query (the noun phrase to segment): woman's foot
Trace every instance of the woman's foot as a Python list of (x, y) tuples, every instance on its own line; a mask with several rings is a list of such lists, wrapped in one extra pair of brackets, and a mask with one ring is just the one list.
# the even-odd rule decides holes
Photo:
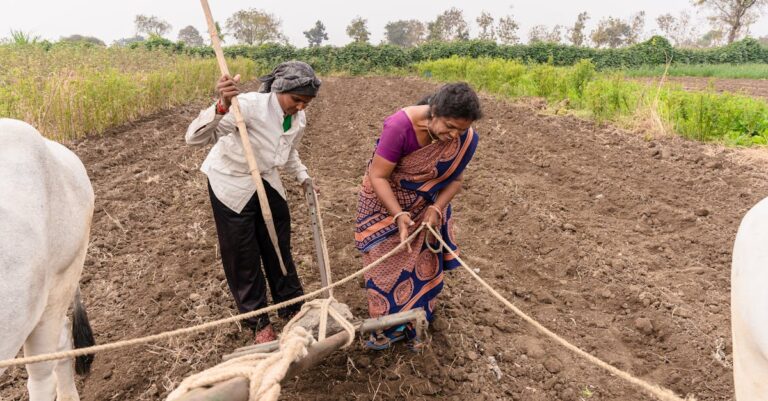
[(380, 331), (374, 334), (372, 333), (369, 340), (364, 344), (364, 347), (369, 350), (379, 351), (388, 349), (393, 344), (406, 338), (404, 327), (400, 327), (392, 332), (391, 334), (386, 334)]
[(256, 332), (254, 338), (254, 344), (261, 344), (271, 342), (277, 340), (277, 337), (275, 333), (271, 324), (268, 325), (257, 331)]

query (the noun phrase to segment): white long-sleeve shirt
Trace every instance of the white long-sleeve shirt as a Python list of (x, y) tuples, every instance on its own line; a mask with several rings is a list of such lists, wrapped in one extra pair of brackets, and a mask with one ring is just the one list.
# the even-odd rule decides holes
[[(292, 125), (288, 131), (283, 132), (283, 124), (284, 114), (274, 93), (249, 92), (238, 96), (241, 111), (247, 130), (249, 139), (262, 177), (285, 199), (286, 195), (278, 170), (282, 166), (287, 173), (294, 174), (299, 182), (303, 182), (308, 177), (307, 170), (299, 158), (297, 147), (305, 129), (306, 123), (305, 113), (301, 111), (292, 116)], [(255, 192), (255, 187), (251, 178), (233, 113), (217, 116), (214, 105), (205, 110), (189, 125), (185, 138), (187, 144), (200, 146), (214, 144), (202, 165), (200, 170), (207, 175), (212, 189), (218, 199), (235, 212), (240, 213)]]

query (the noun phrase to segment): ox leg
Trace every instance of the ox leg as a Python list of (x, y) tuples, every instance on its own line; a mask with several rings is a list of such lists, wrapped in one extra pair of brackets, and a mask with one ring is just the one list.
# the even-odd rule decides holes
[[(48, 305), (40, 321), (26, 341), (24, 347), (25, 355), (35, 355), (53, 352), (62, 349), (71, 349), (72, 345), (67, 322), (66, 313), (73, 299), (84, 260), (81, 255), (59, 280), (59, 284), (53, 287), (48, 298)], [(27, 370), (29, 374), (28, 387), (31, 401), (52, 401), (56, 399), (57, 387), (62, 391), (61, 395), (70, 398), (59, 398), (58, 401), (78, 400), (73, 375), (62, 364), (68, 364), (71, 371), (72, 358), (61, 361), (53, 361), (27, 365)], [(68, 382), (57, 383), (57, 375), (59, 380), (67, 380)]]
[[(57, 362), (54, 370), (57, 382), (57, 401), (78, 401), (80, 400), (75, 383), (75, 374), (73, 366), (73, 359), (62, 359)], [(67, 351), (73, 349), (73, 345), (70, 321), (65, 317), (59, 340), (58, 351)]]
[[(75, 296), (87, 251), (88, 241), (86, 236), (79, 253), (64, 275), (63, 281), (70, 284), (66, 286), (59, 286), (56, 295), (52, 294), (51, 299), (57, 299), (55, 304), (62, 308), (60, 312), (61, 316), (57, 341), (57, 351), (68, 351), (74, 348), (72, 333), (72, 327), (70, 321), (67, 317), (66, 313), (72, 303)], [(57, 397), (56, 401), (80, 401), (75, 381), (74, 358), (69, 358), (56, 361), (55, 369)]]
[[(55, 319), (50, 314), (44, 314), (43, 318), (35, 328), (26, 341), (24, 347), (25, 356), (30, 356), (54, 352), (58, 349), (59, 340), (61, 332), (62, 324), (61, 314), (58, 314), (59, 318)], [(49, 361), (25, 365), (29, 376), (27, 385), (29, 393), (30, 401), (54, 401), (56, 397), (56, 378), (54, 374), (54, 369), (59, 361)], [(52, 318), (46, 319), (49, 315)]]

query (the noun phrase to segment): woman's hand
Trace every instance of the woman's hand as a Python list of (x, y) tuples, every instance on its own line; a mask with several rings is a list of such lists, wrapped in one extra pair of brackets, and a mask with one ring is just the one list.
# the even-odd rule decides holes
[(225, 74), (221, 76), (216, 85), (216, 91), (219, 95), (224, 107), (228, 109), (231, 105), (231, 101), (233, 97), (239, 95), (239, 89), (236, 87), (240, 80), (240, 76), (239, 74), (232, 78)]
[[(401, 245), (404, 241), (405, 243), (409, 235), (409, 228), (415, 224), (411, 219), (410, 215), (406, 214), (401, 214), (403, 215), (398, 216), (396, 223), (397, 223), (400, 236)], [(410, 244), (409, 242), (407, 246), (409, 254), (412, 250)]]
[(316, 182), (310, 178), (306, 178), (301, 184), (301, 185), (305, 191), (305, 192), (310, 190), (311, 188), (319, 197), (320, 193), (320, 189)]
[(437, 211), (440, 210), (435, 206), (429, 206), (426, 212), (424, 221), (430, 226), (438, 230), (442, 222), (442, 213)]

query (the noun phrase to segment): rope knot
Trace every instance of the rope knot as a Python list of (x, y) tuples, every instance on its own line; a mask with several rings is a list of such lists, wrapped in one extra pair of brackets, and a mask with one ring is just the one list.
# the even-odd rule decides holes
[[(284, 332), (291, 330), (294, 326), (300, 326), (312, 332), (317, 328), (317, 337), (318, 341), (324, 340), (327, 336), (329, 329), (336, 331), (343, 330), (348, 332), (349, 338), (343, 347), (344, 349), (353, 343), (355, 336), (355, 326), (349, 321), (353, 316), (348, 306), (335, 300), (333, 297), (322, 299), (317, 299), (304, 303), (300, 311), (285, 325)], [(334, 318), (329, 328), (328, 316)]]

